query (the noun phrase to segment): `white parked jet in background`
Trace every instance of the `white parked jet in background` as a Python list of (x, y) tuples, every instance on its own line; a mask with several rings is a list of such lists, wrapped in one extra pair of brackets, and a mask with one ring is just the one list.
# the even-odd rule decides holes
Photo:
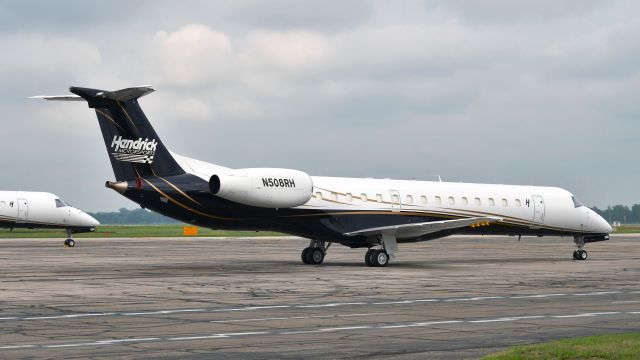
[(0, 227), (13, 229), (16, 228), (51, 228), (66, 229), (68, 237), (64, 242), (65, 246), (74, 247), (76, 242), (72, 239), (72, 233), (90, 232), (94, 231), (99, 222), (88, 214), (67, 204), (54, 194), (43, 192), (0, 191)]

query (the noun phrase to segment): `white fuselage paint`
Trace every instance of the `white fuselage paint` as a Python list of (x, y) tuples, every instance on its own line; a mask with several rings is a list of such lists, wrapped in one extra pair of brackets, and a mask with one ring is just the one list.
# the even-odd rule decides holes
[[(592, 233), (607, 234), (613, 230), (608, 222), (586, 206), (575, 206), (571, 193), (561, 188), (551, 187), (464, 183), (361, 178), (348, 178), (312, 176), (313, 192), (311, 199), (305, 204), (296, 208), (330, 211), (360, 211), (413, 212), (454, 218), (492, 215), (502, 218), (501, 223), (536, 228), (544, 228), (577, 233)], [(208, 181), (212, 175), (234, 171), (228, 168), (172, 153), (175, 159), (185, 171)]]
[(79, 228), (91, 228), (100, 224), (96, 219), (78, 209), (60, 202), (57, 205), (56, 200), (61, 201), (59, 197), (51, 193), (41, 192), (9, 191), (0, 191), (0, 222), (7, 227), (14, 227), (27, 226), (31, 228), (46, 227)]

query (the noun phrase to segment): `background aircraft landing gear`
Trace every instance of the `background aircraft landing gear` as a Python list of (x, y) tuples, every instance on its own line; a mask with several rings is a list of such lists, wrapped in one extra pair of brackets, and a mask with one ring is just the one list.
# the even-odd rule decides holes
[(68, 237), (64, 242), (65, 247), (75, 247), (75, 242), (72, 238), (72, 234), (70, 230), (67, 230), (67, 235)]
[(325, 256), (326, 252), (330, 245), (330, 242), (326, 247), (324, 241), (315, 240), (311, 240), (310, 246), (304, 249), (301, 254), (301, 259), (304, 264), (313, 265), (317, 265), (322, 264)]
[(573, 259), (576, 260), (586, 260), (588, 256), (587, 251), (583, 249), (585, 244), (584, 239), (583, 237), (579, 236), (575, 236), (574, 238), (574, 242), (578, 248), (578, 249), (573, 252)]
[(587, 251), (582, 249), (578, 249), (580, 250), (575, 250), (573, 253), (573, 259), (576, 260), (586, 260), (588, 256)]

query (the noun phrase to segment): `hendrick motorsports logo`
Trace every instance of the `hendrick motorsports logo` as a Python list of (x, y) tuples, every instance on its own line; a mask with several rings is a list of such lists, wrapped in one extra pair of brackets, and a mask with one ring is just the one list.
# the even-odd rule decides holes
[(111, 154), (117, 160), (121, 161), (152, 164), (157, 146), (157, 141), (153, 138), (150, 142), (148, 138), (143, 139), (139, 138), (138, 140), (124, 139), (120, 136), (114, 136), (111, 147), (113, 151)]

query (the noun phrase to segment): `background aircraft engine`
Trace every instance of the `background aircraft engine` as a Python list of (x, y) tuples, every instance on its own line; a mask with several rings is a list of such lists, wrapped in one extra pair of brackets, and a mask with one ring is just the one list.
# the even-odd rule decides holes
[(306, 173), (295, 170), (272, 168), (250, 168), (233, 170), (231, 173), (213, 175), (209, 181), (209, 189), (212, 194), (231, 201), (251, 206), (270, 208), (288, 208), (302, 205), (309, 201), (312, 195), (313, 185), (311, 177)]

